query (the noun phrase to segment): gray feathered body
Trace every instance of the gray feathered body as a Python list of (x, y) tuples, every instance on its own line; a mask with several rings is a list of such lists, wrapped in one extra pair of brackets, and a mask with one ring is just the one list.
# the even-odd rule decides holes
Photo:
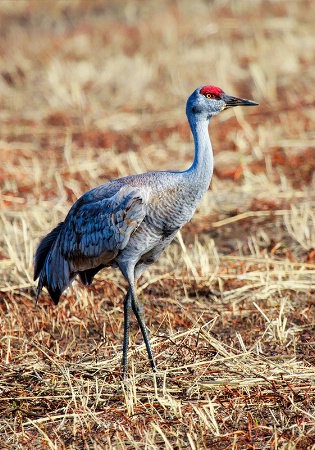
[(213, 86), (204, 86), (196, 89), (187, 101), (186, 112), (194, 139), (195, 147), (194, 160), (192, 166), (184, 172), (154, 172), (130, 176), (109, 182), (93, 189), (85, 194), (73, 205), (64, 221), (48, 234), (41, 242), (36, 252), (34, 278), (39, 278), (37, 293), (37, 300), (44, 285), (47, 288), (54, 302), (58, 303), (60, 296), (78, 274), (84, 284), (90, 284), (95, 274), (106, 266), (118, 267), (128, 282), (129, 286), (124, 303), (123, 373), (126, 374), (130, 311), (132, 309), (138, 321), (146, 346), (152, 369), (157, 371), (145, 324), (143, 309), (136, 296), (136, 282), (147, 267), (158, 259), (161, 253), (170, 243), (178, 231), (191, 217), (209, 186), (213, 170), (213, 156), (208, 131), (209, 120), (221, 111), (230, 107), (242, 105), (256, 105), (255, 102), (226, 95), (221, 89)]
[(64, 221), (43, 239), (37, 250), (35, 258), (35, 279), (39, 276), (38, 296), (42, 287), (46, 286), (53, 300), (57, 303), (61, 294), (71, 283), (77, 274), (85, 284), (90, 284), (95, 274), (105, 266), (119, 267), (125, 276), (130, 265), (136, 268), (135, 279), (137, 279), (148, 266), (157, 260), (161, 253), (170, 243), (178, 231), (192, 216), (203, 194), (200, 190), (200, 183), (187, 183), (187, 172), (153, 172), (121, 178), (97, 187), (86, 193), (73, 205)]

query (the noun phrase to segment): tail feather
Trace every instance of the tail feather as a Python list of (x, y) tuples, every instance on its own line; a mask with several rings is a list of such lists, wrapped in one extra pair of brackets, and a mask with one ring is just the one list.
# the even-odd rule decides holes
[(70, 272), (69, 264), (61, 254), (61, 250), (58, 245), (54, 245), (59, 235), (63, 225), (62, 221), (42, 240), (37, 249), (34, 261), (34, 281), (39, 277), (36, 298), (36, 302), (37, 304), (42, 288), (46, 287), (54, 303), (57, 304), (62, 293), (72, 282), (76, 274)]
[(63, 291), (58, 287), (53, 289), (50, 285), (46, 286), (49, 293), (54, 303), (57, 305), (59, 301), (61, 295)]
[[(50, 275), (53, 269), (50, 267), (45, 265), (40, 275), (38, 284), (37, 288), (36, 299), (36, 305), (37, 303), (43, 287), (46, 287), (54, 303), (58, 304), (61, 294), (70, 286), (76, 275), (75, 273), (69, 274), (68, 268), (66, 271), (67, 276), (62, 272), (62, 268), (58, 271), (60, 278), (57, 283), (50, 279)], [(65, 260), (65, 265), (69, 266), (68, 264)], [(54, 278), (58, 278), (55, 275)]]
[(46, 258), (59, 234), (63, 225), (63, 222), (61, 222), (44, 238), (42, 240), (37, 248), (35, 255), (34, 262), (34, 282), (39, 277), (40, 273), (44, 266)]

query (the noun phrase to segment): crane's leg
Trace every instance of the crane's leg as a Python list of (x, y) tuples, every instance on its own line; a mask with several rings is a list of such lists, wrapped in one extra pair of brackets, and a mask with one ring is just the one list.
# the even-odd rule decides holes
[(157, 370), (152, 350), (149, 339), (144, 317), (144, 308), (142, 304), (140, 304), (135, 291), (135, 286), (131, 284), (130, 288), (131, 298), (131, 303), (132, 309), (136, 317), (141, 330), (142, 335), (145, 343), (148, 355), (153, 372), (157, 372)]
[(123, 357), (122, 361), (123, 369), (123, 378), (126, 379), (127, 363), (127, 355), (129, 339), (130, 311), (131, 307), (137, 319), (146, 347), (151, 366), (155, 373), (157, 370), (154, 359), (144, 318), (144, 308), (139, 302), (136, 294), (136, 290), (135, 286), (136, 282), (146, 268), (145, 264), (139, 264), (136, 268), (132, 261), (122, 261), (119, 265), (121, 272), (129, 283), (129, 287), (124, 302), (124, 329), (123, 352)]
[(127, 378), (126, 377), (127, 365), (127, 356), (129, 341), (129, 334), (130, 320), (131, 300), (130, 289), (128, 289), (127, 293), (124, 300), (124, 328), (123, 349), (123, 356), (122, 360), (123, 372), (123, 379)]

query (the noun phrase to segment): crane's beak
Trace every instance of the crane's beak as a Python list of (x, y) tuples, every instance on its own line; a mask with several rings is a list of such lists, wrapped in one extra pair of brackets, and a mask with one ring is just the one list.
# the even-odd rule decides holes
[(221, 98), (225, 103), (225, 105), (223, 109), (226, 109), (237, 106), (254, 106), (259, 105), (258, 103), (251, 100), (244, 99), (231, 96), (228, 95), (224, 93), (221, 97)]

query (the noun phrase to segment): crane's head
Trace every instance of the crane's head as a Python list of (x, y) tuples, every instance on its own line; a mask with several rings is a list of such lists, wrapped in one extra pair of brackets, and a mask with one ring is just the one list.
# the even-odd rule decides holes
[(235, 97), (225, 94), (223, 90), (217, 87), (210, 85), (198, 87), (192, 94), (187, 101), (186, 110), (188, 117), (194, 116), (203, 120), (210, 120), (212, 116), (213, 116), (226, 109), (237, 106), (254, 106), (259, 104), (250, 100)]

